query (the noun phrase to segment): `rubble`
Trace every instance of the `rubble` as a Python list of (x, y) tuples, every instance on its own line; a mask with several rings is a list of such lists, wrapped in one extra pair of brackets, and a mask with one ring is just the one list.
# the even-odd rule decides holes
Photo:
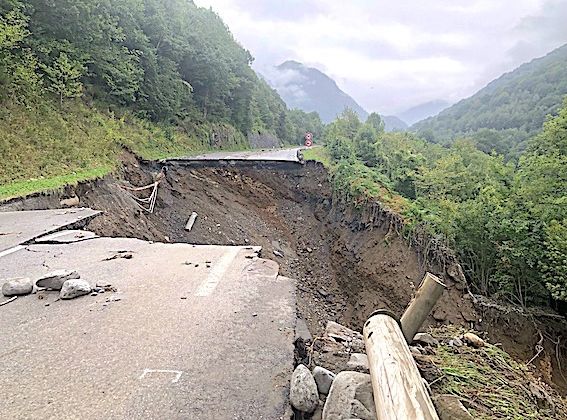
[(65, 281), (61, 289), (60, 294), (60, 298), (66, 300), (89, 294), (91, 293), (91, 287), (87, 281), (79, 279), (73, 279)]
[(31, 279), (24, 277), (19, 277), (17, 278), (8, 279), (2, 286), (2, 294), (7, 297), (26, 295), (31, 293), (33, 289), (33, 283)]
[(36, 280), (36, 286), (40, 288), (46, 288), (54, 290), (61, 290), (62, 286), (67, 280), (78, 279), (81, 277), (77, 271), (61, 269), (62, 270), (56, 270), (44, 275)]
[(290, 390), (290, 401), (293, 407), (298, 410), (305, 413), (313, 413), (316, 409), (319, 403), (319, 396), (316, 382), (308, 368), (301, 364), (296, 367), (296, 368), (292, 376)]
[(322, 420), (340, 420), (347, 419), (376, 420), (376, 411), (374, 402), (370, 375), (357, 372), (343, 371), (338, 374), (333, 382), (324, 407)]
[(334, 373), (320, 366), (316, 366), (313, 370), (313, 376), (317, 385), (317, 388), (320, 394), (327, 395), (334, 380), (336, 376)]

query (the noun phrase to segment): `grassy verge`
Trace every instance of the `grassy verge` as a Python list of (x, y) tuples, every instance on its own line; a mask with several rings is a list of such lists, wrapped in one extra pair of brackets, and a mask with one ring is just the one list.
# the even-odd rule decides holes
[[(46, 190), (55, 189), (65, 185), (103, 176), (118, 166), (121, 153), (125, 146), (143, 159), (157, 159), (211, 150), (213, 148), (242, 149), (247, 148), (247, 141), (241, 133), (228, 124), (187, 123), (182, 127), (177, 127), (154, 124), (127, 114), (119, 117), (109, 113), (104, 113), (77, 100), (66, 104), (61, 110), (58, 105), (46, 101), (27, 107), (13, 105), (0, 110), (0, 154), (2, 161), (0, 168), (0, 201)], [(211, 145), (211, 132), (215, 133), (215, 144)]]
[(305, 160), (308, 160), (320, 162), (326, 167), (331, 167), (331, 158), (328, 151), (325, 147), (321, 146), (316, 146), (311, 148), (302, 150), (302, 152)]

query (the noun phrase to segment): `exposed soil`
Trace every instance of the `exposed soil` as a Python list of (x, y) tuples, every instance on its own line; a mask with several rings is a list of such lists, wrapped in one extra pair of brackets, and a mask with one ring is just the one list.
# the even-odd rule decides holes
[[(426, 270), (441, 276), (449, 287), (434, 310), (427, 325), (452, 324), (488, 331), (492, 342), (501, 342), (505, 350), (520, 359), (529, 360), (535, 353), (534, 349), (539, 339), (538, 326), (529, 318), (513, 314), (501, 315), (501, 311), (491, 308), (475, 309), (470, 295), (454, 273), (454, 267), (438, 263), (428, 263), (395, 232), (389, 219), (374, 208), (356, 209), (333, 196), (327, 173), (321, 165), (310, 162), (304, 165), (288, 164), (268, 164), (261, 166), (227, 166), (205, 167), (170, 166), (160, 185), (155, 211), (152, 215), (142, 211), (128, 192), (119, 185), (143, 186), (153, 183), (162, 167), (155, 164), (141, 163), (130, 155), (125, 155), (123, 172), (116, 176), (66, 189), (62, 196), (79, 195), (82, 204), (106, 212), (89, 223), (88, 229), (105, 236), (123, 236), (163, 242), (186, 242), (198, 244), (259, 245), (263, 247), (262, 256), (279, 262), (281, 274), (296, 279), (298, 283), (298, 311), (314, 336), (320, 334), (329, 319), (359, 331), (370, 313), (379, 308), (387, 308), (400, 316)], [(13, 202), (3, 209), (58, 208), (60, 195), (56, 193)], [(541, 370), (553, 370), (544, 379), (564, 384), (556, 363), (564, 357), (548, 340)], [(190, 233), (183, 229), (192, 212), (198, 212), (198, 217)]]

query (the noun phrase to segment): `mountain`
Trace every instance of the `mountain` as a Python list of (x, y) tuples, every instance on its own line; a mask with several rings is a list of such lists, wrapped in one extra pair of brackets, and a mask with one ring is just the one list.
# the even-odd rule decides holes
[(399, 114), (398, 117), (405, 122), (410, 126), (416, 123), (429, 117), (435, 116), (452, 104), (443, 100), (434, 100), (413, 107)]
[(366, 120), (368, 113), (351, 97), (339, 88), (335, 81), (317, 69), (308, 67), (296, 61), (287, 61), (276, 67), (266, 78), (269, 82), (278, 92), (290, 108), (300, 109), (306, 112), (317, 112), (325, 124), (332, 121), (347, 107), (353, 109), (362, 121)]
[(429, 140), (446, 144), (450, 143), (460, 136), (476, 138), (481, 144), (481, 149), (489, 152), (493, 150), (506, 155), (516, 156), (525, 148), (526, 140), (541, 130), (546, 116), (556, 114), (567, 92), (567, 44), (544, 56), (525, 64), (493, 81), (473, 96), (463, 100), (443, 111), (438, 115), (414, 124), (411, 128)]
[(382, 118), (384, 122), (385, 127), (385, 131), (389, 132), (394, 131), (404, 131), (408, 129), (408, 124), (396, 116), (382, 116)]

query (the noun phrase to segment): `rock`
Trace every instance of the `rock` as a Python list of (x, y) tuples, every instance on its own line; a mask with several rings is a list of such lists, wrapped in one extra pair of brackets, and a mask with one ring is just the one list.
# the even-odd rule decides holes
[(75, 207), (79, 205), (80, 201), (78, 197), (76, 196), (69, 198), (60, 200), (60, 205), (63, 207)]
[(318, 389), (314, 378), (308, 368), (301, 364), (299, 364), (293, 373), (291, 381), (290, 392), (290, 401), (293, 407), (301, 412), (310, 413), (314, 412), (318, 405), (319, 401)]
[(369, 364), (367, 355), (363, 353), (352, 353), (347, 364), (348, 369), (364, 373), (369, 373)]
[(314, 339), (313, 338), (304, 320), (300, 318), (298, 318), (296, 324), (295, 335), (295, 339), (301, 338), (304, 342), (310, 342)]
[(354, 352), (365, 352), (365, 347), (362, 334), (359, 333), (332, 321), (328, 321), (325, 331), (325, 336), (330, 338), (337, 342), (342, 343), (346, 347)]
[(456, 396), (450, 395), (440, 395), (434, 399), (434, 404), (437, 410), (440, 420), (469, 420), (473, 418), (472, 416)]
[(329, 295), (329, 293), (323, 289), (318, 289), (318, 293), (323, 297), (328, 297)]
[(376, 420), (376, 411), (374, 403), (370, 375), (357, 372), (347, 371), (342, 371), (335, 378), (332, 385), (324, 407), (322, 420), (345, 420), (347, 419)]
[(16, 296), (26, 295), (31, 293), (33, 289), (33, 283), (31, 279), (22, 277), (15, 278), (9, 279), (3, 284), (2, 289), (2, 294), (7, 297)]
[(273, 254), (276, 256), (280, 258), (283, 258), (284, 256), (280, 251), (276, 250), (275, 251), (274, 249)]
[(554, 404), (553, 400), (550, 396), (545, 390), (544, 388), (530, 381), (529, 386), (529, 390), (536, 400), (539, 408), (544, 409), (554, 408)]
[(456, 337), (453, 339), (449, 340), (449, 346), (454, 347), (462, 347), (464, 344), (462, 340), (460, 338)]
[(413, 342), (417, 342), (420, 343), (434, 347), (438, 346), (439, 344), (438, 340), (431, 336), (430, 334), (426, 333), (417, 333), (414, 337)]
[(36, 282), (36, 286), (42, 288), (47, 288), (55, 290), (61, 290), (62, 286), (68, 280), (77, 279), (81, 278), (77, 271), (67, 270), (62, 270), (56, 270), (49, 273), (39, 278)]
[(318, 388), (319, 393), (327, 395), (334, 380), (336, 375), (332, 372), (322, 367), (316, 366), (313, 370), (313, 376), (317, 385), (317, 390)]
[(436, 321), (441, 322), (445, 321), (447, 319), (447, 315), (446, 311), (442, 309), (439, 309), (435, 311), (432, 316)]
[(414, 355), (421, 355), (423, 354), (421, 349), (419, 347), (413, 346), (409, 346), (410, 352)]
[(470, 332), (463, 335), (463, 341), (470, 345), (471, 346), (477, 348), (483, 347), (485, 344), (484, 340), (483, 340), (475, 334)]
[(60, 299), (72, 299), (81, 296), (86, 295), (91, 293), (91, 287), (87, 281), (79, 279), (72, 279), (64, 282), (60, 292)]

